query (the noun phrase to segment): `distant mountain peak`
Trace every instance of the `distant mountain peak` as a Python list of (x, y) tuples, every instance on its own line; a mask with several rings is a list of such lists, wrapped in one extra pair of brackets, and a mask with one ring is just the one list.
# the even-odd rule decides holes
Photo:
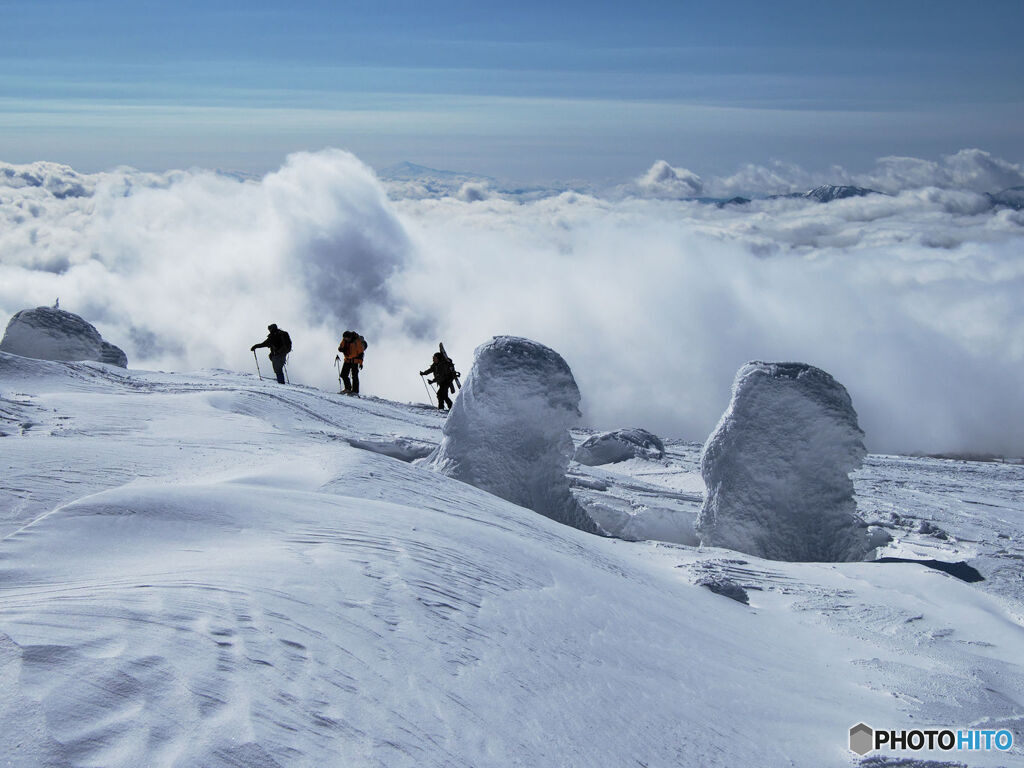
[(802, 197), (810, 199), (814, 199), (820, 202), (829, 202), (833, 200), (850, 198), (855, 197), (861, 197), (872, 194), (882, 194), (875, 190), (848, 185), (821, 185), (803, 194)]
[(1008, 207), (1017, 210), (1024, 210), (1024, 186), (1015, 186), (1001, 191), (994, 194), (989, 192), (987, 195), (993, 206), (1002, 207)]
[(426, 178), (443, 179), (452, 181), (463, 180), (484, 180), (490, 178), (477, 174), (432, 168), (407, 161), (404, 161), (379, 170), (378, 175), (383, 179), (399, 181), (417, 180)]

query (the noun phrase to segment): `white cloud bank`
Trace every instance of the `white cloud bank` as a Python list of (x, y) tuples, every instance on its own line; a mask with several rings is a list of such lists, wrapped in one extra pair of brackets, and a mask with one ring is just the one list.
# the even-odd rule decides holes
[(667, 161), (659, 160), (653, 164), (647, 172), (635, 181), (636, 190), (643, 196), (672, 199), (699, 196), (703, 191), (703, 182), (699, 175), (687, 169), (673, 167)]
[[(254, 182), (205, 171), (146, 174), (126, 169), (86, 176), (57, 165), (0, 166), (0, 315), (61, 299), (61, 306), (81, 315), (128, 353), (130, 366), (181, 370), (209, 366), (255, 370), (249, 348), (273, 321), (290, 332), (296, 346), (290, 368), (293, 381), (335, 387), (334, 352), (343, 329), (357, 327), (370, 342), (363, 378), (365, 392), (403, 399), (424, 397), (418, 375), (441, 338), (465, 371), (474, 347), (496, 334), (517, 334), (548, 344), (566, 358), (579, 382), (588, 423), (601, 427), (642, 426), (664, 435), (704, 440), (727, 404), (734, 371), (747, 360), (798, 360), (826, 369), (850, 390), (871, 450), (1024, 454), (1024, 212), (993, 208), (983, 193), (1024, 182), (1020, 167), (971, 149), (938, 162), (888, 158), (860, 177), (838, 169), (827, 179), (791, 167), (745, 168), (733, 177), (699, 181), (705, 194), (755, 193), (753, 179), (773, 193), (808, 188), (818, 182), (853, 183), (891, 193), (828, 203), (778, 198), (722, 208), (695, 202), (634, 196), (611, 200), (571, 192), (523, 203), (506, 195), (390, 200), (372, 172), (349, 154), (333, 150), (292, 156), (280, 170)], [(668, 184), (689, 184), (687, 175), (674, 169)]]

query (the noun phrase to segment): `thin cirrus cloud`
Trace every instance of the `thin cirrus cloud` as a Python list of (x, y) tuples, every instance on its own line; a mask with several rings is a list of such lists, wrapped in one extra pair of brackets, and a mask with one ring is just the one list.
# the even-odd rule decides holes
[[(295, 338), (292, 378), (326, 388), (336, 386), (333, 356), (341, 331), (355, 326), (371, 341), (364, 373), (368, 392), (405, 400), (423, 395), (417, 375), (442, 339), (465, 371), (475, 345), (500, 332), (529, 336), (556, 348), (570, 363), (583, 391), (586, 420), (597, 427), (642, 426), (667, 435), (702, 441), (724, 409), (735, 369), (750, 359), (797, 360), (825, 367), (849, 388), (872, 450), (1024, 454), (1020, 390), (1024, 384), (1024, 263), (1024, 213), (993, 205), (985, 193), (1024, 182), (1021, 167), (982, 151), (964, 150), (936, 161), (887, 157), (860, 174), (833, 167), (828, 179), (794, 165), (745, 166), (726, 176), (701, 175), (661, 162), (615, 189), (513, 194), (490, 182), (463, 179), (449, 191), (413, 181), (386, 184), (350, 153), (330, 150), (292, 155), (282, 167), (260, 178), (199, 170), (149, 174), (128, 169), (88, 175), (52, 163), (0, 167), (0, 313), (53, 302), (81, 314), (127, 352), (132, 366), (181, 370), (213, 366), (247, 370), (253, 365), (248, 348), (275, 321)], [(794, 198), (756, 199), (747, 205), (716, 205), (682, 198), (703, 194), (790, 192), (828, 181), (855, 183), (889, 193), (823, 203)]]

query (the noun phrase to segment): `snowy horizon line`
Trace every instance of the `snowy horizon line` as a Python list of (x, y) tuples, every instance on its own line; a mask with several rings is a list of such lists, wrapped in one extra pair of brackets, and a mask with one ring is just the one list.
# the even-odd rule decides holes
[[(464, 190), (466, 194), (477, 199), (486, 194), (535, 197), (569, 192), (615, 198), (631, 196), (718, 202), (741, 196), (756, 200), (810, 193), (822, 187), (852, 187), (860, 191), (891, 195), (933, 187), (996, 195), (1024, 186), (1024, 163), (1012, 162), (983, 149), (967, 147), (933, 160), (912, 156), (888, 155), (877, 158), (873, 168), (857, 172), (836, 164), (826, 170), (805, 168), (799, 164), (777, 160), (741, 163), (731, 174), (700, 173), (662, 158), (655, 159), (648, 168), (631, 177), (608, 177), (601, 181), (568, 178), (525, 181), (482, 173), (471, 169), (453, 170), (406, 159), (391, 164), (363, 164), (401, 197), (431, 197), (470, 185), (480, 191)], [(280, 166), (261, 173), (231, 167), (195, 165), (147, 171), (125, 164), (99, 170), (80, 171), (72, 164), (56, 160), (40, 159), (26, 163), (0, 162), (0, 187), (20, 175), (59, 170), (81, 178), (126, 173), (171, 177), (180, 173), (206, 171), (245, 181), (259, 181), (283, 167), (292, 156), (311, 153), (302, 150), (285, 155)], [(338, 151), (330, 146), (320, 151)]]

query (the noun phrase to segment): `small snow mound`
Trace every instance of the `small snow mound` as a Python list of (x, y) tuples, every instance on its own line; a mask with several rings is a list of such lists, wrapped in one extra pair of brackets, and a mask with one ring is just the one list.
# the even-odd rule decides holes
[(579, 417), (580, 394), (571, 370), (562, 357), (548, 347), (524, 338), (499, 335), (476, 349), (474, 364), (444, 425), (442, 442), (426, 463), (438, 471), (571, 526), (596, 534), (594, 522), (572, 497), (566, 472), (574, 447), (568, 430)]
[(406, 462), (410, 462), (427, 457), (436, 449), (436, 445), (423, 441), (403, 437), (363, 439), (351, 437), (345, 439), (352, 447), (392, 457)]
[(582, 465), (593, 466), (614, 463), (636, 458), (655, 460), (664, 458), (665, 450), (663, 442), (655, 435), (643, 429), (621, 429), (592, 436), (582, 443), (575, 451), (574, 460)]
[(10, 320), (0, 344), (0, 351), (29, 358), (57, 361), (94, 361), (127, 368), (127, 357), (121, 349), (105, 341), (95, 327), (77, 315), (54, 307), (40, 307), (17, 312)]
[(749, 362), (736, 375), (730, 405), (702, 450), (701, 472), (708, 490), (696, 525), (703, 544), (724, 547), (770, 559), (792, 561), (844, 561), (861, 559), (872, 549), (866, 526), (857, 516), (850, 473), (860, 467), (866, 453), (855, 410), (846, 389), (825, 371), (802, 363), (775, 363)]

